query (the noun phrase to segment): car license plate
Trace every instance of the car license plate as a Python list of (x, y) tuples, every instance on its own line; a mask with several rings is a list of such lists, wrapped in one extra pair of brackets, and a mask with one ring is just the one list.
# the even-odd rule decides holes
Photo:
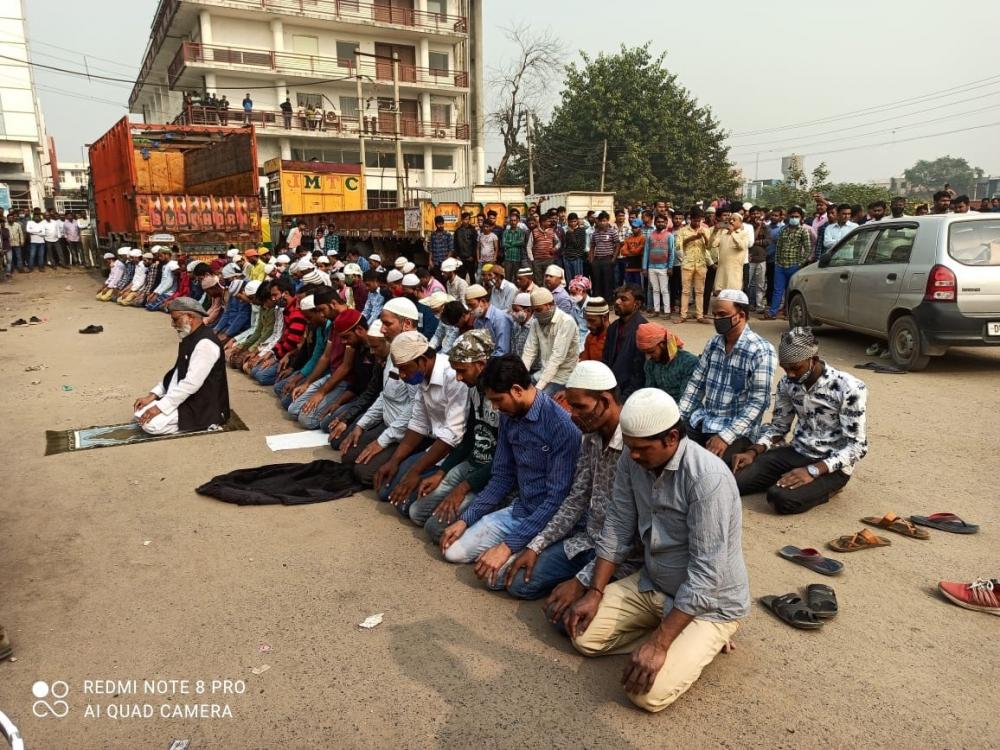
[(995, 336), (1000, 337), (1000, 322), (987, 322), (987, 334), (990, 336)]

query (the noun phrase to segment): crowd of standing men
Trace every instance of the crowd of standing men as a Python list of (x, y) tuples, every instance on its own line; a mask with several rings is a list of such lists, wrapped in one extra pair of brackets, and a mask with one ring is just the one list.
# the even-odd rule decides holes
[(93, 226), (86, 211), (70, 211), (62, 213), (53, 210), (44, 212), (39, 207), (31, 210), (10, 209), (6, 213), (0, 208), (0, 240), (3, 252), (0, 276), (3, 280), (11, 281), (16, 273), (44, 272), (48, 269), (75, 266), (87, 268), (97, 268), (99, 264)]

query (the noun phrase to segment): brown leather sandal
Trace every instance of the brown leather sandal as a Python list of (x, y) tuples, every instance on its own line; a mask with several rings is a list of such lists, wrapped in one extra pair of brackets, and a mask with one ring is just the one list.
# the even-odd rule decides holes
[(882, 547), (892, 545), (889, 540), (879, 536), (866, 529), (860, 531), (851, 535), (845, 535), (829, 542), (828, 545), (832, 550), (839, 552), (851, 552), (869, 548)]
[(888, 513), (881, 517), (865, 517), (861, 519), (863, 523), (888, 530), (911, 538), (924, 540), (929, 539), (930, 535), (925, 529), (918, 528), (909, 520), (899, 517), (892, 513)]

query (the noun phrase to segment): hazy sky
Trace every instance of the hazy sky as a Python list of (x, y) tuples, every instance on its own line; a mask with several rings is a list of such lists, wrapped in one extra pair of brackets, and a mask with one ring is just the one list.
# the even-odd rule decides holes
[[(901, 3), (843, 0), (828, 10), (810, 10), (806, 3), (777, 0), (754, 4), (722, 0), (712, 3), (634, 3), (619, 7), (592, 0), (486, 0), (486, 64), (496, 66), (514, 53), (499, 29), (516, 19), (551, 28), (568, 43), (571, 59), (579, 59), (578, 49), (594, 54), (652, 40), (655, 51), (667, 51), (666, 64), (731, 133), (732, 155), (748, 179), (778, 176), (781, 155), (803, 153), (807, 170), (826, 160), (833, 181), (865, 181), (898, 175), (918, 159), (960, 155), (993, 175), (1000, 173), (1000, 53), (997, 43), (1000, 3), (990, 2), (956, 6), (923, 0)], [(27, 3), (33, 60), (38, 63), (82, 70), (84, 52), (92, 72), (123, 78), (135, 77), (148, 36), (156, 1), (71, 3), (66, 0), (31, 0)], [(80, 146), (98, 136), (126, 112), (129, 84), (100, 83), (35, 69), (47, 127), (56, 140), (60, 161), (80, 161)], [(499, 159), (495, 137), (487, 143), (490, 164)], [(611, 7), (617, 7), (616, 19), (605, 17)], [(553, 86), (552, 104), (556, 103), (560, 86)]]

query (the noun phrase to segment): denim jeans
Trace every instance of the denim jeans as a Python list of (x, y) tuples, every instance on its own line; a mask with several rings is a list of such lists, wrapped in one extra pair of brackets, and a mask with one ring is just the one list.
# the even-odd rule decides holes
[(51, 242), (45, 241), (46, 251), (48, 260), (52, 265), (54, 267), (59, 267), (63, 265), (68, 265), (68, 263), (62, 256), (59, 242)]
[[(572, 558), (566, 557), (563, 541), (558, 541), (542, 551), (537, 560), (529, 581), (525, 581), (523, 569), (518, 572), (507, 591), (512, 597), (523, 599), (537, 599), (547, 595), (559, 584), (573, 577), (596, 557), (596, 551), (592, 549), (581, 552)], [(489, 588), (499, 590), (504, 587), (498, 580), (499, 584)]]
[[(423, 441), (414, 452), (400, 463), (398, 471), (388, 484), (378, 492), (378, 499), (382, 501), (387, 502), (391, 493), (399, 482), (407, 475), (412, 467), (420, 460), (433, 442), (429, 437)], [(416, 487), (406, 501), (396, 507), (402, 517), (408, 518), (410, 505), (416, 500)], [(425, 477), (437, 468), (431, 467), (420, 475)]]
[(44, 270), (46, 263), (46, 247), (45, 243), (38, 243), (32, 242), (30, 245), (30, 250), (27, 264), (28, 268), (38, 268)]
[(353, 400), (344, 404), (328, 414), (322, 419), (319, 428), (321, 430), (328, 433), (330, 428), (331, 424), (350, 408), (353, 404)]
[(748, 287), (748, 295), (751, 307), (757, 310), (761, 310), (765, 309), (767, 300), (766, 289), (766, 262), (756, 262), (750, 264)]
[(269, 365), (258, 365), (253, 368), (250, 374), (252, 379), (261, 385), (268, 386), (273, 386), (277, 378), (277, 374), (279, 367), (279, 363), (275, 358)]
[(291, 394), (282, 394), (284, 387), (288, 381), (296, 372), (293, 372), (292, 374), (275, 382), (273, 386), (274, 393), (278, 397), (283, 408), (287, 410), (291, 406), (292, 400)]
[(792, 277), (799, 269), (799, 265), (789, 266), (783, 266), (777, 263), (775, 266), (773, 294), (770, 311), (771, 316), (775, 315), (782, 304), (785, 291), (789, 282)]
[(12, 250), (8, 250), (3, 253), (3, 262), (0, 266), (0, 272), (4, 272), (8, 275), (13, 273), (14, 269), (14, 256)]
[(318, 429), (326, 412), (347, 388), (346, 382), (341, 382), (325, 395), (322, 401), (315, 409), (308, 413), (303, 413), (302, 410), (306, 402), (329, 380), (330, 376), (326, 375), (313, 382), (300, 397), (292, 402), (288, 409), (289, 416), (298, 420), (303, 427), (313, 430)]
[(486, 515), (466, 530), (463, 535), (448, 548), (444, 554), (446, 560), (453, 563), (470, 563), (474, 561), (484, 552), (499, 544), (516, 525), (513, 516), (513, 506), (509, 506)]
[(452, 490), (468, 478), (477, 468), (466, 460), (451, 469), (442, 480), (436, 490), (424, 497), (418, 499), (411, 503), (408, 510), (410, 519), (418, 526), (425, 526), (437, 507)]
[(566, 273), (566, 279), (567, 285), (574, 277), (583, 275), (584, 266), (584, 262), (582, 258), (564, 258), (563, 262)]

